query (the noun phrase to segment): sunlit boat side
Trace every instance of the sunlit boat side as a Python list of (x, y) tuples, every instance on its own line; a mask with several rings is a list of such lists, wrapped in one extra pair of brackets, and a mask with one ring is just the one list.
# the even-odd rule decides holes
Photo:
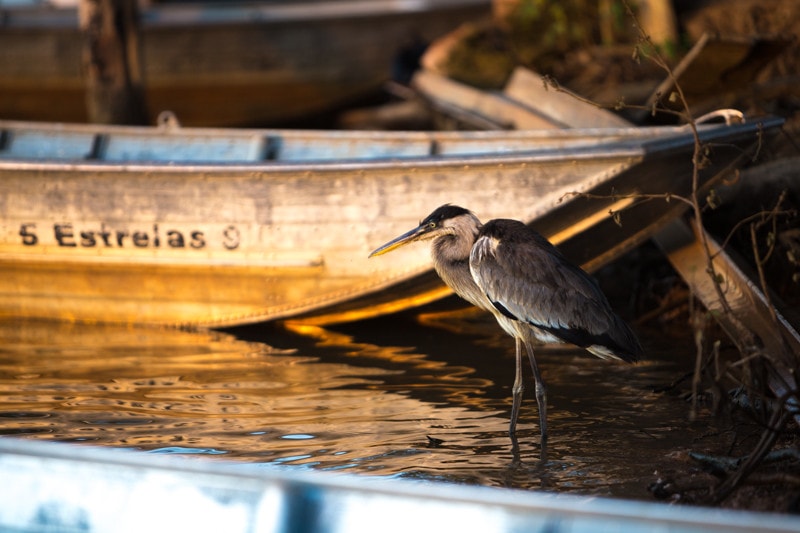
[[(100, 321), (176, 324), (229, 325), (293, 317), (323, 323), (357, 319), (420, 305), (450, 294), (432, 272), (426, 246), (408, 247), (389, 261), (368, 261), (367, 254), (378, 244), (416, 224), (419, 215), (447, 202), (469, 207), (482, 219), (509, 217), (525, 220), (557, 243), (567, 256), (592, 271), (640, 243), (686, 208), (682, 202), (648, 199), (637, 195), (686, 194), (691, 190), (692, 131), (684, 127), (494, 132), (335, 132), (284, 130), (221, 130), (172, 127), (142, 128), (0, 122), (0, 196), (3, 206), (0, 228), (0, 315)], [(736, 125), (703, 125), (699, 136), (714, 151), (700, 178), (706, 185), (746, 159), (764, 134), (782, 121), (770, 118)], [(608, 212), (625, 208), (617, 218)]]

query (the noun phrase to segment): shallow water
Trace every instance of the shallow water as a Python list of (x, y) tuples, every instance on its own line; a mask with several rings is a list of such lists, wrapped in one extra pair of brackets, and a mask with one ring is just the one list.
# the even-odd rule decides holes
[(646, 488), (669, 455), (692, 446), (694, 440), (709, 433), (714, 421), (687, 422), (688, 405), (675, 395), (653, 392), (692, 367), (689, 347), (657, 347), (658, 339), (643, 338), (648, 360), (635, 366), (601, 361), (581, 351), (561, 348), (540, 348), (537, 358), (548, 386), (550, 436), (546, 461), (540, 458), (538, 416), (531, 386), (527, 391), (518, 428), (518, 447), (513, 446), (507, 432), (514, 368), (513, 341), (498, 330), (491, 317), (469, 314), (419, 317), (402, 315), (334, 327), (258, 325), (222, 333), (9, 320), (0, 321), (0, 435), (142, 449), (154, 453), (200, 456), (296, 468), (345, 471), (353, 473), (646, 499), (652, 499)]

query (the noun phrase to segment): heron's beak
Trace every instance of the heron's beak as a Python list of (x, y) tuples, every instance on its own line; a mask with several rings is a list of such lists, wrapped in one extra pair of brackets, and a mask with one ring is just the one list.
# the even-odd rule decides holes
[(423, 225), (413, 229), (399, 236), (376, 249), (369, 254), (370, 258), (374, 256), (382, 255), (400, 247), (420, 239), (424, 235), (429, 232), (427, 225)]

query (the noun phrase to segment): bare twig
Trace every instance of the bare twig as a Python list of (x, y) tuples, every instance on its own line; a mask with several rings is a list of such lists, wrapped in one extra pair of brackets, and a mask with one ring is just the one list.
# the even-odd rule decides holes
[[(686, 121), (695, 139), (692, 161), (692, 189), (688, 202), (691, 207), (696, 234), (705, 253), (707, 273), (710, 277), (723, 313), (733, 316), (734, 312), (727, 299), (721, 283), (723, 279), (715, 269), (714, 256), (703, 228), (703, 207), (700, 196), (700, 172), (708, 163), (708, 148), (701, 143), (696, 122), (692, 114), (691, 109), (676, 76), (643, 29), (628, 2), (623, 0), (628, 17), (633, 21), (641, 40), (647, 47), (647, 55), (655, 64), (665, 71), (675, 90), (668, 98), (680, 105), (680, 111), (675, 112)], [(714, 501), (719, 502), (726, 498), (760, 463), (770, 450), (791, 415), (782, 403), (780, 408), (774, 410), (767, 426), (754, 450), (734, 473), (722, 482), (714, 491)], [(766, 212), (763, 217), (753, 219), (750, 223), (751, 242), (761, 285), (765, 294), (769, 294), (764, 273), (764, 265), (774, 251), (778, 214), (781, 210), (780, 200), (773, 209)], [(696, 417), (697, 401), (703, 364), (703, 347), (705, 322), (698, 313), (693, 313), (694, 340), (697, 352), (692, 388), (693, 400), (690, 415)], [(755, 338), (750, 338), (736, 342), (742, 356), (738, 366), (745, 370), (749, 387), (758, 382), (750, 372), (756, 371), (759, 363), (768, 354), (756, 349)], [(758, 230), (765, 224), (772, 224), (772, 238), (763, 257), (759, 252), (757, 237)], [(736, 365), (728, 365), (720, 372), (717, 354), (714, 359), (717, 372), (715, 380), (718, 384), (721, 376), (728, 376)], [(773, 321), (778, 321), (772, 301), (767, 301)], [(760, 152), (762, 135), (759, 131), (756, 155)], [(789, 387), (788, 397), (796, 395), (796, 391)], [(637, 47), (635, 55), (641, 53), (642, 49)], [(659, 98), (654, 103), (654, 112)], [(766, 362), (773, 364), (767, 356)]]
[(783, 409), (777, 409), (773, 413), (769, 426), (763, 433), (759, 442), (752, 453), (746, 458), (741, 466), (729, 477), (714, 489), (714, 498), (715, 503), (720, 503), (730, 495), (740, 484), (761, 462), (766, 456), (774, 444), (778, 436), (783, 429), (790, 417), (790, 413)]
[[(541, 76), (545, 89), (556, 92), (568, 94), (578, 101), (596, 108), (617, 111), (624, 109), (633, 110), (645, 110), (655, 112), (652, 106), (645, 106), (626, 103), (623, 98), (612, 105), (605, 105), (585, 97), (563, 88), (557, 80), (550, 75), (545, 74)], [(667, 115), (672, 115), (682, 120), (686, 120), (686, 115), (682, 112), (666, 108), (658, 108), (657, 111)]]
[(783, 191), (773, 208), (769, 210), (763, 210), (743, 218), (734, 225), (720, 245), (720, 251), (714, 257), (726, 249), (731, 240), (739, 229), (748, 224), (758, 221), (762, 221), (771, 217), (779, 217), (784, 216), (789, 217), (796, 216), (796, 211), (780, 209), (781, 205), (785, 199), (787, 191)]
[[(715, 488), (705, 487), (713, 492), (714, 501), (720, 502), (733, 492), (767, 456), (786, 423), (793, 415), (786, 402), (798, 403), (795, 385), (784, 382), (785, 396), (770, 406), (766, 400), (767, 383), (784, 377), (774, 368), (780, 368), (778, 355), (765, 353), (754, 334), (745, 331), (742, 337), (732, 339), (740, 353), (739, 359), (731, 363), (721, 362), (719, 341), (713, 342), (710, 355), (706, 358), (707, 342), (706, 329), (708, 314), (695, 309), (695, 300), (690, 298), (689, 302), (696, 354), (695, 365), (692, 375), (690, 416), (693, 420), (697, 416), (703, 376), (710, 374), (715, 387), (715, 411), (720, 398), (727, 397), (723, 384), (729, 381), (740, 384), (754, 399), (752, 412), (764, 427), (754, 451), (738, 462), (736, 470), (726, 473), (725, 479)], [(701, 187), (701, 173), (710, 163), (712, 145), (701, 142), (698, 127), (698, 121), (693, 115), (687, 99), (675, 74), (642, 27), (627, 1), (623, 0), (623, 4), (639, 35), (640, 41), (634, 52), (635, 58), (646, 56), (666, 73), (674, 89), (667, 97), (671, 104), (678, 104), (677, 109), (662, 109), (660, 96), (655, 99), (651, 111), (668, 113), (681, 119), (691, 131), (694, 141), (692, 157), (691, 189), (687, 197), (670, 193), (654, 194), (602, 195), (578, 192), (564, 194), (561, 199), (577, 196), (596, 199), (631, 200), (623, 209), (648, 201), (658, 200), (682, 202), (689, 208), (696, 236), (704, 253), (705, 269), (711, 280), (722, 314), (736, 322), (742, 322), (741, 318), (736, 316), (726, 294), (723, 277), (715, 265), (716, 254), (712, 250), (703, 225), (703, 215), (706, 208), (714, 208), (718, 199), (712, 190), (706, 193)], [(723, 250), (727, 247), (734, 233), (749, 224), (751, 241), (760, 283), (764, 294), (769, 295), (766, 282), (765, 265), (776, 249), (778, 220), (795, 212), (783, 208), (784, 198), (783, 194), (773, 207), (750, 216), (737, 223), (722, 243)], [(581, 102), (598, 107), (604, 107), (561, 88), (554, 79), (547, 77), (544, 81), (546, 87), (569, 94)], [(766, 250), (758, 239), (764, 227), (770, 228)], [(753, 158), (758, 157), (763, 139), (763, 131), (759, 130)], [(778, 322), (774, 305), (767, 296), (767, 303), (773, 322)], [(794, 484), (796, 476), (787, 476), (781, 477)], [(760, 480), (777, 479), (776, 476), (762, 476)], [(617, 217), (619, 212), (610, 211), (611, 215)], [(627, 108), (638, 107), (621, 104)]]
[[(763, 293), (767, 301), (772, 320), (777, 322), (777, 316), (768, 288), (764, 271), (764, 266), (774, 251), (777, 240), (777, 219), (780, 212), (780, 207), (786, 196), (786, 191), (783, 191), (780, 196), (773, 209), (765, 214), (760, 220), (755, 221), (750, 224), (750, 233), (752, 249), (755, 263)], [(759, 251), (757, 235), (758, 230), (765, 224), (771, 224), (772, 228), (770, 236), (767, 241), (768, 247), (766, 254), (762, 257)]]
[[(668, 192), (662, 193), (646, 193), (618, 194), (606, 195), (573, 191), (562, 194), (558, 201), (560, 202), (566, 199), (578, 196), (582, 198), (593, 199), (606, 199), (618, 200), (629, 199), (646, 201), (657, 200), (663, 200), (667, 202), (674, 200), (685, 203), (691, 207), (692, 201), (688, 198)], [(625, 207), (625, 209), (630, 208), (631, 204)]]

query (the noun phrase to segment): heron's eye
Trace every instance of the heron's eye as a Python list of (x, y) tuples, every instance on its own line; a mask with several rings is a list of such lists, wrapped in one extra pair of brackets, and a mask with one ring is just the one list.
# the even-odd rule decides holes
[(428, 227), (431, 229), (433, 229), (437, 226), (436, 222), (432, 221), (428, 223)]

